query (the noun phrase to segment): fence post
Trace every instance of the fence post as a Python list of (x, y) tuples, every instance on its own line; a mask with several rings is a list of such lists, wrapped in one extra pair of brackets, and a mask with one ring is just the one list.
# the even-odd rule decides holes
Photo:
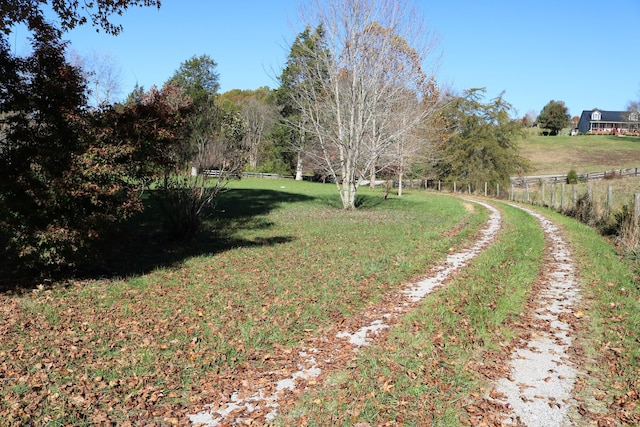
[(561, 186), (561, 191), (560, 210), (563, 211), (564, 211), (564, 207), (565, 189), (565, 183), (562, 183)]
[(510, 201), (514, 201), (514, 184), (511, 184), (510, 194), (509, 195), (509, 199)]
[(471, 194), (471, 186), (469, 182), (468, 185), (468, 194)]
[(488, 183), (486, 181), (484, 184), (484, 196), (487, 197), (487, 187)]
[(633, 226), (634, 230), (637, 227), (638, 223), (638, 219), (640, 212), (640, 194), (634, 194), (633, 209), (633, 219), (632, 217), (633, 222)]
[(576, 185), (574, 184), (572, 184), (572, 187), (573, 193), (572, 195), (573, 203), (574, 208), (577, 204), (577, 192)]
[(500, 185), (498, 182), (496, 185), (496, 197), (499, 198), (500, 198)]
[(525, 183), (526, 197), (526, 202), (528, 203), (530, 202), (530, 198), (529, 189), (528, 182), (526, 185)]
[(606, 209), (606, 213), (609, 214), (611, 210), (613, 202), (613, 192), (612, 187), (610, 184), (607, 189), (607, 194)]
[(556, 189), (555, 187), (555, 183), (551, 185), (551, 190), (550, 205), (551, 209), (555, 209), (555, 193)]
[(442, 191), (441, 190), (441, 182), (442, 181), (438, 180), (438, 192)]
[(453, 185), (453, 193), (456, 193), (456, 183), (454, 180)]
[(545, 186), (544, 182), (542, 182), (541, 187), (541, 198), (540, 205), (543, 206), (545, 205)]

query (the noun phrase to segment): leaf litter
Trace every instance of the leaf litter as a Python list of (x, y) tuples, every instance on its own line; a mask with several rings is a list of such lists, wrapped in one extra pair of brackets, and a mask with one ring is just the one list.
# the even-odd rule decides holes
[[(299, 347), (294, 349), (276, 346), (271, 354), (264, 355), (247, 348), (248, 358), (261, 359), (263, 369), (246, 363), (234, 369), (219, 370), (207, 377), (209, 383), (191, 385), (191, 410), (180, 404), (180, 368), (172, 365), (169, 360), (160, 360), (157, 370), (132, 379), (118, 376), (119, 365), (134, 365), (139, 361), (128, 355), (132, 348), (111, 348), (109, 342), (119, 342), (120, 334), (139, 336), (141, 347), (168, 346), (143, 339), (147, 325), (117, 324), (110, 336), (99, 336), (90, 326), (96, 322), (110, 322), (110, 311), (91, 313), (76, 330), (70, 326), (77, 309), (62, 313), (52, 329), (42, 328), (51, 319), (37, 317), (11, 298), (4, 298), (0, 310), (0, 337), (28, 332), (48, 337), (49, 347), (43, 347), (38, 354), (31, 354), (19, 344), (9, 352), (0, 352), (0, 379), (7, 394), (0, 413), (8, 425), (15, 425), (38, 416), (40, 401), (56, 404), (70, 413), (85, 414), (78, 422), (99, 425), (112, 423), (110, 413), (113, 409), (129, 413), (129, 420), (121, 425), (130, 425), (138, 423), (168, 425), (226, 426), (240, 423), (260, 425), (272, 420), (281, 409), (293, 406), (305, 389), (319, 385), (327, 374), (351, 365), (360, 347), (374, 343), (384, 338), (384, 332), (428, 294), (445, 283), (449, 276), (462, 267), (490, 243), (500, 228), (501, 220), (499, 212), (488, 204), (477, 202), (491, 211), (490, 217), (474, 247), (448, 256), (446, 260), (431, 270), (424, 279), (401, 292), (386, 296), (380, 303), (351, 319), (340, 319), (337, 323), (302, 338)], [(512, 365), (482, 373), (495, 381), (492, 391), (466, 407), (469, 415), (483, 421), (472, 425), (499, 425), (503, 422), (518, 425), (563, 425), (568, 409), (576, 404), (570, 396), (577, 372), (568, 357), (572, 327), (584, 314), (573, 307), (579, 299), (570, 255), (557, 229), (547, 230), (546, 220), (538, 218), (545, 230), (550, 249), (550, 265), (533, 292), (540, 298), (532, 301), (531, 313), (522, 318), (523, 327), (527, 329), (521, 346), (511, 354)], [(62, 361), (90, 357), (90, 363), (99, 363), (97, 353), (115, 351), (121, 356), (113, 365), (103, 367), (105, 374), (89, 376)], [(177, 352), (190, 359), (204, 354), (197, 339)], [(539, 357), (540, 365), (529, 377), (518, 366), (538, 366), (527, 360)], [(182, 313), (176, 313), (176, 323), (187, 326), (191, 320)], [(527, 411), (543, 414), (539, 423), (528, 418)], [(55, 413), (38, 417), (44, 423), (56, 421)], [(620, 407), (638, 398), (633, 395), (618, 402)], [(176, 403), (158, 407), (156, 402), (176, 399)], [(108, 390), (117, 390), (124, 398), (111, 397)], [(54, 298), (46, 291), (39, 294), (47, 301)], [(19, 369), (25, 362), (29, 365), (28, 370)], [(157, 378), (163, 378), (165, 385), (158, 385)], [(54, 379), (62, 374), (63, 383)]]
[(507, 376), (496, 381), (490, 398), (506, 403), (510, 411), (504, 414), (503, 425), (526, 425), (532, 427), (549, 427), (566, 425), (569, 408), (577, 402), (570, 397), (576, 376), (576, 366), (569, 360), (568, 351), (572, 343), (572, 325), (564, 320), (564, 315), (573, 313), (574, 309), (580, 298), (574, 263), (568, 248), (557, 226), (543, 216), (531, 210), (519, 207), (535, 217), (541, 225), (547, 241), (547, 255), (544, 265), (544, 273), (534, 298), (534, 313), (530, 320), (533, 331), (529, 339), (524, 341), (512, 354), (509, 362), (510, 370)]
[(347, 319), (316, 337), (306, 340), (305, 346), (291, 352), (292, 357), (275, 370), (263, 372), (243, 373), (243, 377), (253, 379), (242, 382), (243, 388), (234, 391), (224, 400), (205, 405), (201, 410), (189, 415), (189, 420), (194, 426), (209, 427), (269, 422), (277, 416), (279, 407), (292, 405), (305, 388), (320, 384), (322, 375), (346, 366), (355, 358), (355, 354), (360, 347), (369, 345), (382, 336), (382, 332), (390, 327), (403, 315), (412, 309), (420, 300), (445, 283), (452, 274), (463, 267), (489, 245), (494, 239), (501, 227), (502, 219), (500, 212), (492, 206), (483, 202), (474, 201), (490, 211), (489, 219), (479, 233), (479, 237), (471, 247), (448, 255), (445, 260), (430, 270), (424, 279), (410, 285), (401, 292), (386, 296), (382, 302), (351, 319)]

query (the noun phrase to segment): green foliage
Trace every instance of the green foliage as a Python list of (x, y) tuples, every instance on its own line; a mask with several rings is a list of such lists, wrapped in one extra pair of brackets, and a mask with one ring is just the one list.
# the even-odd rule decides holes
[(86, 109), (85, 84), (78, 69), (67, 64), (64, 54), (66, 45), (59, 40), (60, 33), (52, 27), (41, 27), (33, 41), (33, 54), (26, 58), (12, 57), (4, 42), (0, 47), (0, 65), (5, 72), (0, 77), (0, 86), (7, 95), (0, 104), (3, 134), (0, 143), (0, 199), (4, 206), (0, 213), (0, 240), (16, 268), (31, 267), (47, 273), (85, 261), (88, 254), (98, 255), (97, 244), (113, 224), (128, 218), (142, 210), (141, 195), (144, 183), (175, 165), (175, 144), (181, 120), (178, 112), (183, 108), (168, 91), (153, 90), (143, 96), (140, 103), (97, 111)]
[[(10, 252), (17, 254), (29, 264), (58, 265), (80, 249), (84, 237), (93, 233), (93, 218), (86, 215), (88, 206), (94, 202), (83, 178), (70, 172), (84, 161), (86, 118), (83, 112), (85, 87), (78, 70), (67, 64), (64, 58), (65, 44), (58, 39), (59, 34), (53, 27), (44, 27), (33, 38), (33, 54), (26, 59), (14, 58), (4, 48), (2, 54), (5, 69), (16, 74), (2, 75), (2, 84), (10, 95), (2, 104), (3, 136), (0, 140), (0, 170), (4, 171), (0, 179), (0, 191), (4, 206), (0, 214), (0, 231), (9, 237)], [(83, 234), (78, 229), (85, 229)]]
[(563, 101), (559, 101), (551, 100), (548, 104), (544, 106), (537, 119), (538, 125), (543, 128), (548, 129), (551, 135), (558, 135), (559, 131), (571, 124), (571, 117), (566, 106)]
[(471, 89), (462, 96), (452, 96), (447, 101), (442, 116), (447, 128), (451, 130), (450, 136), (439, 146), (439, 159), (435, 166), (439, 179), (471, 184), (474, 189), (481, 188), (485, 183), (507, 185), (511, 177), (529, 169), (528, 161), (520, 155), (517, 141), (522, 135), (522, 128), (520, 123), (509, 118), (510, 105), (500, 96), (486, 104), (481, 102), (485, 89)]
[[(321, 52), (326, 49), (325, 32), (321, 25), (313, 30), (309, 27), (299, 34), (292, 45), (286, 64), (279, 78), (280, 86), (275, 92), (275, 100), (280, 110), (282, 117), (281, 123), (275, 127), (273, 133), (275, 150), (271, 150), (271, 154), (278, 154), (282, 160), (270, 159), (270, 163), (290, 163), (292, 172), (296, 169), (296, 163), (298, 159), (302, 160), (305, 150), (314, 142), (314, 137), (304, 130), (300, 109), (302, 100), (301, 94), (310, 87), (317, 86), (314, 82), (309, 82), (310, 78), (327, 79), (326, 65), (318, 59), (324, 56)], [(316, 70), (316, 75), (310, 76), (308, 70)]]
[(567, 184), (577, 184), (578, 182), (579, 177), (577, 173), (574, 169), (573, 169), (568, 172), (566, 180), (567, 180)]
[(198, 104), (207, 100), (214, 96), (217, 92), (219, 88), (219, 75), (216, 71), (217, 63), (208, 55), (204, 54), (199, 57), (195, 56), (181, 63), (179, 68), (169, 80), (180, 87), (193, 99), (194, 103)]
[(326, 64), (321, 63), (318, 59), (325, 56), (319, 53), (326, 49), (325, 32), (321, 25), (313, 30), (309, 27), (299, 34), (292, 45), (285, 67), (280, 76), (280, 86), (276, 92), (277, 103), (281, 106), (283, 117), (299, 116), (298, 99), (299, 97), (298, 90), (301, 85), (306, 84), (304, 80), (310, 77), (305, 70), (312, 69), (317, 70), (317, 79), (326, 79), (327, 75)]

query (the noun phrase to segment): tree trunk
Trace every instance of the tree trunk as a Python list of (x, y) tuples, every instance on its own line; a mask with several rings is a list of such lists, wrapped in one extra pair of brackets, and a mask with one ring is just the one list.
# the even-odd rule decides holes
[(400, 197), (402, 196), (403, 184), (403, 174), (401, 171), (398, 175), (398, 190), (397, 194), (399, 198)]
[(302, 156), (302, 152), (299, 151), (297, 155), (296, 173), (295, 180), (298, 181), (302, 181), (303, 179), (303, 167)]
[(372, 164), (370, 170), (370, 188), (375, 188), (376, 174), (376, 166), (375, 162), (373, 163)]
[(348, 210), (355, 209), (355, 202), (356, 198), (357, 186), (354, 181), (348, 182), (343, 181), (343, 184), (338, 184), (342, 202), (343, 206), (343, 209)]
[(338, 179), (336, 181), (341, 198), (343, 207), (346, 210), (355, 209), (355, 199), (357, 190), (356, 171), (353, 164), (347, 158), (343, 163), (341, 170), (342, 174), (341, 178), (342, 182)]

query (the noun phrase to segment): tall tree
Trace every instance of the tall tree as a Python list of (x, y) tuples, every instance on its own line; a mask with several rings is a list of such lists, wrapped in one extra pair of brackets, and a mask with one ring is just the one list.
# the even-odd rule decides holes
[(248, 162), (250, 167), (255, 170), (258, 168), (259, 156), (265, 139), (273, 127), (278, 115), (277, 111), (273, 105), (266, 102), (266, 100), (260, 100), (255, 97), (251, 97), (244, 100), (240, 104), (242, 108), (240, 114), (243, 119), (246, 126), (246, 131), (244, 135), (244, 144), (248, 151)]
[(517, 140), (521, 136), (522, 128), (520, 121), (511, 119), (509, 113), (513, 107), (500, 96), (486, 104), (482, 103), (485, 89), (471, 89), (464, 92), (462, 96), (450, 95), (446, 101), (447, 106), (443, 111), (443, 119), (449, 129), (450, 134), (440, 145), (438, 158), (435, 167), (440, 179), (469, 185), (478, 190), (484, 183), (508, 185), (511, 176), (527, 170), (529, 166), (528, 161), (520, 156)]
[(217, 64), (209, 55), (204, 54), (200, 56), (195, 56), (181, 63), (179, 68), (175, 72), (170, 81), (183, 88), (186, 93), (193, 99), (194, 103), (198, 104), (201, 102), (205, 102), (212, 98), (219, 90), (219, 75), (216, 70)]
[(191, 166), (197, 170), (205, 166), (202, 162), (215, 129), (219, 129), (221, 121), (220, 107), (217, 102), (216, 96), (219, 88), (219, 75), (216, 70), (218, 64), (208, 55), (204, 54), (200, 56), (194, 56), (180, 64), (179, 68), (174, 73), (167, 83), (178, 89), (192, 100), (194, 107), (189, 115), (185, 132), (188, 136), (182, 148), (182, 163), (192, 162)]
[[(381, 153), (385, 152), (398, 138), (402, 138), (413, 130), (433, 111), (430, 100), (434, 100), (432, 80), (422, 67), (423, 62), (433, 46), (420, 47), (425, 37), (417, 12), (409, 7), (408, 2), (387, 0), (332, 0), (328, 1), (314, 0), (310, 5), (309, 22), (316, 22), (326, 33), (326, 48), (307, 52), (312, 61), (299, 64), (304, 78), (298, 88), (298, 96), (292, 98), (301, 114), (303, 130), (315, 136), (328, 173), (339, 178), (335, 181), (345, 210), (355, 208), (356, 194), (359, 183)], [(411, 94), (419, 108), (405, 109), (407, 94)], [(394, 120), (401, 110), (405, 119), (401, 124)]]
[(550, 135), (557, 135), (564, 128), (571, 125), (571, 117), (565, 104), (563, 101), (559, 101), (551, 100), (548, 104), (544, 106), (537, 119), (537, 123), (541, 128), (548, 129)]
[[(46, 0), (8, 0), (0, 3), (0, 168), (3, 172), (0, 176), (0, 239), (7, 256), (15, 256), (15, 265), (51, 269), (71, 264), (92, 251), (82, 250), (95, 241), (110, 224), (127, 217), (142, 208), (135, 183), (137, 176), (128, 175), (138, 165), (149, 163), (149, 152), (141, 156), (140, 140), (156, 140), (159, 135), (171, 136), (175, 130), (163, 127), (156, 116), (145, 122), (137, 119), (124, 125), (120, 115), (111, 110), (101, 112), (89, 111), (86, 96), (86, 83), (81, 72), (65, 58), (66, 43), (61, 41), (62, 32), (89, 21), (110, 33), (117, 34), (121, 28), (110, 21), (111, 14), (120, 14), (130, 6), (159, 5), (159, 0), (100, 0), (89, 2)], [(16, 24), (25, 24), (32, 34), (33, 53), (25, 58), (14, 57), (8, 48), (7, 38)], [(45, 19), (45, 11), (59, 15), (59, 29)], [(125, 134), (129, 130), (138, 135), (124, 141), (114, 136)], [(150, 131), (141, 136), (143, 127)]]
[[(325, 33), (321, 26), (316, 27), (312, 32), (310, 25), (304, 31), (298, 34), (291, 47), (286, 65), (280, 76), (280, 85), (276, 92), (276, 98), (280, 108), (280, 112), (283, 118), (283, 125), (290, 127), (290, 132), (283, 131), (279, 134), (289, 137), (286, 143), (296, 159), (295, 170), (295, 180), (303, 180), (303, 161), (306, 153), (314, 151), (308, 149), (313, 143), (315, 139), (312, 133), (308, 132), (307, 128), (308, 124), (301, 121), (305, 119), (300, 108), (300, 104), (306, 101), (301, 98), (305, 92), (301, 89), (306, 85), (321, 87), (321, 82), (314, 83), (307, 80), (311, 78), (322, 79), (328, 79), (328, 72), (324, 63), (320, 60), (325, 58), (327, 54), (321, 51), (326, 49)], [(313, 69), (313, 74), (308, 72)]]

